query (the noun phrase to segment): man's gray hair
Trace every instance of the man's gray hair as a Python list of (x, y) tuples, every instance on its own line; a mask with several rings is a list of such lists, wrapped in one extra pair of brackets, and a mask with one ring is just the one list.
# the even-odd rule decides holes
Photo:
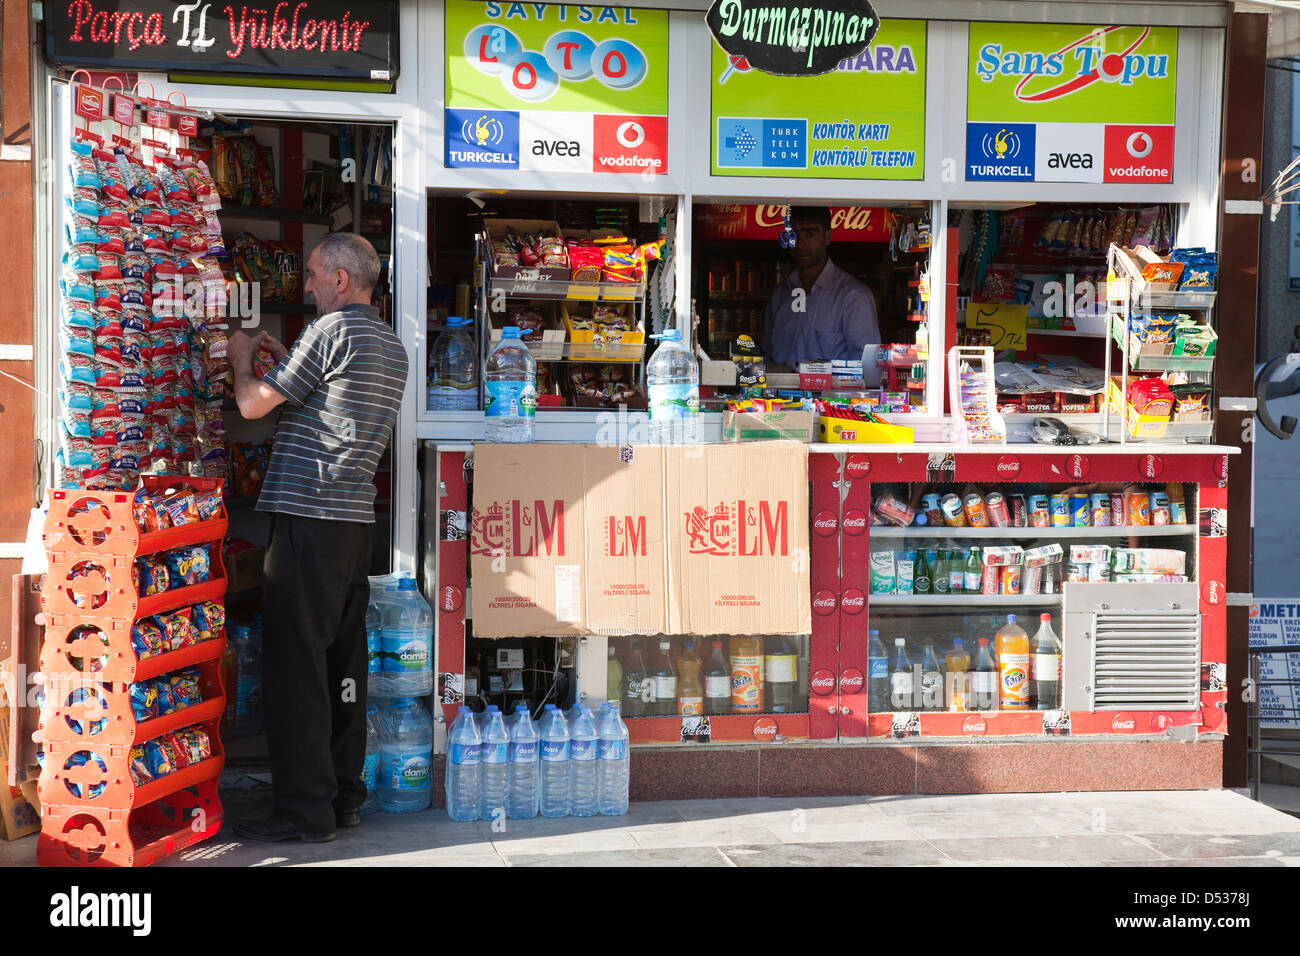
[(345, 271), (350, 277), (352, 284), (362, 291), (372, 291), (378, 283), (381, 267), (380, 259), (371, 243), (360, 235), (346, 232), (336, 232), (328, 235), (315, 246), (324, 270), (329, 273), (339, 270)]

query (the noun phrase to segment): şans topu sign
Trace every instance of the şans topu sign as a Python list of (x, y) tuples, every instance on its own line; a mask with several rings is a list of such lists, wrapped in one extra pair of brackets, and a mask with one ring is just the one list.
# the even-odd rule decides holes
[(809, 4), (800, 0), (714, 0), (706, 16), (706, 22), (717, 43), (731, 57), (744, 59), (750, 67), (769, 74), (783, 76), (812, 76), (831, 72), (843, 60), (859, 56), (869, 45), (879, 29), (879, 20), (868, 0), (841, 0), (833, 3)]

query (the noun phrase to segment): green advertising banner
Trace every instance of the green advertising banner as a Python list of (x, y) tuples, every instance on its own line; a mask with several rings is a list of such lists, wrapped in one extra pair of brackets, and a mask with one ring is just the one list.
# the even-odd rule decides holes
[(711, 168), (713, 175), (876, 180), (920, 180), (924, 178), (926, 51), (926, 22), (909, 20), (884, 20), (871, 45), (860, 56), (841, 62), (836, 70), (817, 76), (795, 77), (771, 76), (750, 68), (745, 59), (731, 57), (715, 44), (712, 50), (712, 145)]
[(447, 0), (445, 8), (446, 166), (566, 172), (665, 173), (667, 166), (668, 15), (666, 11), (564, 4), (480, 2), (473, 0)]

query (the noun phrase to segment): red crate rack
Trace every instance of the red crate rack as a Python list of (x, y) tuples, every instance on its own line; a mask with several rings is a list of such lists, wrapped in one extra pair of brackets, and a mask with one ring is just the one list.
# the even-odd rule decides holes
[[(49, 568), (42, 597), (46, 633), (39, 662), (47, 696), (40, 723), (44, 762), (38, 786), (42, 807), (42, 828), (36, 851), (39, 864), (62, 866), (146, 866), (217, 833), (223, 816), (217, 786), (225, 760), (218, 730), (226, 704), (219, 666), (227, 644), (224, 628), (206, 641), (139, 661), (131, 644), (132, 626), (141, 619), (203, 602), (221, 602), (227, 585), (220, 551), (228, 526), (223, 504), (213, 519), (144, 534), (135, 526), (132, 492), (53, 490), (44, 532)], [(131, 747), (191, 725), (203, 728), (212, 742), (209, 758), (137, 786), (129, 770)], [(137, 595), (131, 572), (137, 558), (177, 548), (208, 545), (210, 581), (144, 597)], [(163, 716), (137, 721), (129, 701), (129, 684), (193, 666), (200, 670), (200, 702)], [(146, 491), (162, 492), (182, 486), (221, 494), (221, 480), (147, 476), (143, 480)], [(91, 756), (78, 764), (72, 759), (81, 753)]]

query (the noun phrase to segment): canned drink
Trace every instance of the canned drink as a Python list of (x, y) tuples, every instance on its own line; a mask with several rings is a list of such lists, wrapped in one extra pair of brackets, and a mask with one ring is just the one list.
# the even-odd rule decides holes
[(1088, 495), (1072, 495), (1070, 501), (1070, 524), (1074, 527), (1091, 527), (1091, 502)]
[(1030, 527), (1049, 527), (1052, 523), (1050, 500), (1047, 495), (1037, 494), (1028, 496), (1028, 504)]
[(995, 595), (999, 593), (1000, 569), (997, 565), (990, 566), (986, 564), (983, 569), (981, 581), (981, 593), (985, 595)]
[(987, 495), (985, 503), (988, 518), (989, 526), (994, 527), (1007, 527), (1010, 523), (1010, 518), (1004, 495), (999, 492), (992, 492)]
[(1067, 527), (1071, 525), (1070, 496), (1062, 494), (1053, 494), (1051, 498), (1051, 518), (1053, 527)]
[(922, 495), (922, 509), (926, 514), (929, 525), (933, 527), (942, 527), (945, 523), (943, 513), (940, 506), (941, 495), (934, 493)]
[(1131, 492), (1126, 495), (1127, 524), (1131, 526), (1150, 526), (1150, 504), (1149, 495), (1144, 492)]
[(1087, 580), (1091, 582), (1111, 582), (1111, 569), (1109, 564), (1105, 562), (1089, 564)]
[(1011, 496), (1011, 524), (1015, 527), (1028, 527), (1028, 509), (1025, 496), (1022, 494), (1016, 494)]
[(989, 518), (985, 508), (984, 499), (979, 494), (973, 493), (965, 496), (965, 511), (970, 527), (983, 528), (989, 526)]
[(1152, 492), (1149, 497), (1150, 517), (1152, 525), (1169, 525), (1171, 521), (1171, 512), (1169, 496), (1164, 492)]
[(1085, 564), (1071, 563), (1067, 566), (1066, 573), (1066, 582), (1087, 582), (1089, 574), (1089, 565)]
[(1037, 594), (1042, 593), (1042, 589), (1045, 566), (1040, 565), (1025, 568), (1023, 578), (1022, 591), (1026, 594)]
[(948, 494), (941, 499), (941, 509), (944, 521), (949, 527), (966, 527), (968, 523), (961, 499), (956, 494)]
[(1187, 524), (1187, 518), (1185, 502), (1182, 500), (1170, 500), (1170, 512), (1171, 524), (1182, 525)]
[(1002, 593), (1009, 595), (1017, 595), (1021, 593), (1022, 583), (1022, 569), (1020, 565), (1006, 565), (1001, 568), (1001, 579)]
[(1091, 499), (1092, 523), (1093, 527), (1111, 527), (1111, 512), (1109, 495), (1103, 494), (1092, 494)]
[(1109, 495), (1110, 505), (1111, 526), (1118, 527), (1124, 527), (1127, 523), (1126, 518), (1125, 499), (1123, 494), (1117, 493), (1113, 493)]

